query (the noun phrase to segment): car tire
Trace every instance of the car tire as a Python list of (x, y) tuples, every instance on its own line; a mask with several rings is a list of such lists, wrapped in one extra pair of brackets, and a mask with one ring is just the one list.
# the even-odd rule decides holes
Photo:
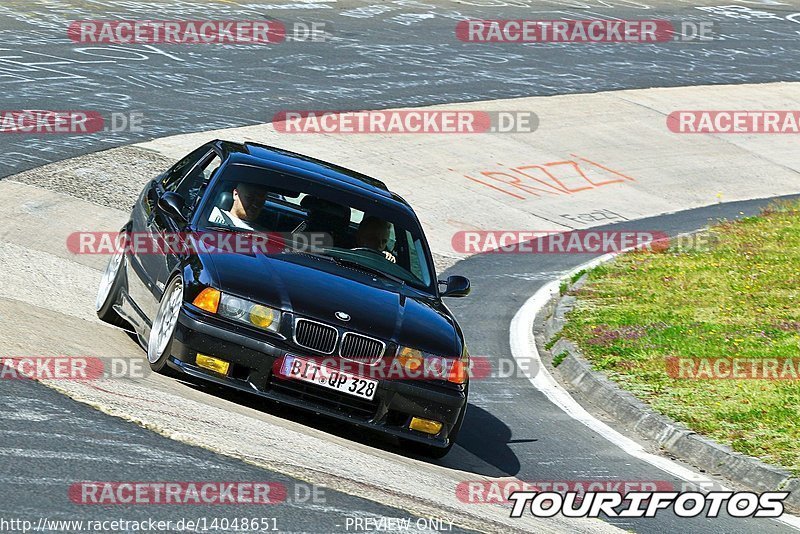
[(121, 249), (115, 253), (110, 259), (102, 276), (96, 299), (96, 311), (98, 318), (102, 321), (117, 327), (130, 329), (129, 323), (119, 315), (114, 306), (118, 301), (121, 294), (123, 282), (122, 281), (123, 265), (125, 260), (124, 253)]
[(177, 274), (166, 286), (158, 310), (152, 324), (147, 345), (147, 356), (150, 367), (153, 371), (164, 374), (172, 374), (167, 363), (170, 355), (178, 319), (183, 303), (183, 278)]

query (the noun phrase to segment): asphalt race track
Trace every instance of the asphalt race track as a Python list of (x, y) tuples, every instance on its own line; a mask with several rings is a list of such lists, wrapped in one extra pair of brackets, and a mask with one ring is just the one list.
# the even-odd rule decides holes
[[(756, 2), (732, 2), (754, 12), (704, 11), (696, 7), (726, 5), (714, 1), (612, 0), (490, 0), (421, 2), (391, 1), (381, 3), (345, 1), (293, 2), (246, 2), (180, 1), (170, 12), (175, 19), (222, 19), (235, 4), (237, 19), (273, 17), (286, 22), (317, 22), (326, 24), (333, 37), (331, 42), (287, 42), (273, 47), (224, 45), (209, 51), (195, 46), (109, 45), (82, 46), (69, 40), (65, 31), (72, 20), (146, 18), (152, 11), (145, 1), (82, 0), (45, 1), (5, 0), (0, 7), (0, 106), (4, 109), (94, 109), (109, 119), (112, 113), (143, 113), (142, 132), (109, 132), (64, 138), (5, 136), (0, 140), (0, 177), (68, 157), (166, 135), (269, 122), (276, 112), (288, 109), (372, 109), (541, 95), (595, 92), (631, 88), (750, 83), (796, 79), (798, 75), (797, 19), (785, 19), (800, 10), (795, 1), (762, 3), (770, 7), (765, 16)], [(643, 18), (715, 23), (714, 32), (725, 39), (702, 42), (645, 44), (632, 46), (551, 44), (546, 47), (463, 43), (454, 38), (455, 23), (462, 18), (531, 18)]]
[[(0, 135), (0, 178), (72, 157), (166, 136), (270, 122), (276, 112), (288, 109), (372, 109), (557, 94), (574, 94), (637, 88), (800, 81), (800, 4), (794, 0), (731, 1), (591, 0), (581, 1), (497, 0), (364, 2), (325, 0), (270, 2), (178, 0), (159, 2), (96, 0), (5, 0), (0, 7), (0, 109), (93, 109), (108, 117), (115, 113), (143, 113), (143, 130), (68, 136)], [(340, 483), (317, 489), (325, 496), (313, 499), (316, 475), (284, 470), (279, 458), (269, 465), (208, 449), (190, 435), (165, 436), (109, 414), (109, 406), (88, 406), (35, 382), (2, 380), (0, 393), (0, 518), (129, 520), (256, 516), (273, 519), (281, 532), (364, 532), (377, 530), (353, 526), (355, 519), (412, 518), (418, 532), (504, 531), (496, 520), (481, 522), (480, 506), (457, 526), (446, 522), (453, 510), (441, 510), (442, 526), (417, 519), (437, 516), (423, 486), (418, 486), (419, 502), (370, 498), (370, 486), (347, 483), (347, 456), (341, 459)], [(452, 453), (440, 461), (408, 460), (392, 442), (201, 384), (181, 383), (179, 397), (213, 408), (237, 406), (231, 412), (263, 412), (264, 419), (284, 421), (287, 429), (307, 428), (308, 433), (353, 453), (353, 463), (372, 453), (387, 466), (385, 476), (434, 473), (462, 480), (508, 477), (539, 481), (605, 479), (661, 482), (680, 487), (684, 481), (634, 457), (567, 415), (522, 377), (473, 380), (464, 428)], [(466, 258), (439, 275), (462, 274), (473, 281), (471, 298), (448, 301), (465, 331), (471, 352), (497, 362), (510, 354), (509, 325), (518, 308), (545, 283), (592, 258), (588, 255), (488, 255)], [(92, 46), (70, 42), (65, 29), (75, 19), (153, 18), (154, 4), (165, 13), (161, 18), (206, 19), (274, 17), (284, 21), (324, 21), (334, 38), (328, 43), (290, 42), (268, 48), (249, 46)], [(708, 42), (637, 45), (524, 46), (464, 44), (452, 36), (457, 20), (465, 18), (643, 18), (713, 22), (718, 39)], [(165, 480), (272, 481), (286, 486), (286, 502), (272, 507), (133, 506), (77, 506), (68, 497), (68, 487), (82, 480)], [(0, 341), (40, 338), (68, 352), (94, 346), (124, 354), (138, 354), (135, 342), (119, 331), (89, 326), (80, 318), (35, 309), (25, 332), (25, 307), (13, 296), (28, 289), (0, 287)], [(786, 521), (733, 519), (729, 517), (682, 519), (665, 512), (654, 519), (608, 520), (610, 526), (637, 532), (791, 532)], [(717, 204), (599, 228), (660, 229), (672, 235), (695, 230), (717, 219), (733, 219), (757, 212), (769, 199)], [(90, 198), (104, 209), (128, 209), (111, 202)], [(226, 440), (246, 442), (254, 438), (245, 430)], [(170, 386), (164, 381), (152, 383), (154, 395)], [(77, 191), (52, 186), (57, 194), (78, 195)], [(178, 404), (164, 418), (181, 418)], [(9, 232), (0, 226), (0, 245)], [(398, 526), (383, 532), (406, 532)], [(584, 523), (573, 531), (590, 531)], [(571, 530), (554, 523), (553, 530)]]
[[(580, 480), (605, 476), (629, 480), (666, 482), (682, 488), (683, 483), (643, 462), (634, 460), (624, 451), (607, 443), (604, 439), (569, 417), (551, 403), (522, 376), (473, 382), (471, 393), (475, 409), (468, 411), (466, 429), (459, 437), (459, 445), (504, 473), (526, 480)], [(470, 332), (482, 332), (469, 338), (473, 354), (497, 355), (510, 353), (508, 327), (517, 309), (548, 280), (592, 259), (592, 255), (574, 255), (572, 259), (559, 255), (543, 255), (532, 258), (525, 255), (477, 255), (460, 263), (451, 270), (475, 281), (474, 296), (480, 307), (464, 300), (451, 306)], [(658, 227), (672, 236), (700, 228), (713, 221), (755, 214), (765, 201), (752, 201), (715, 206), (617, 225), (602, 226), (597, 229), (645, 230)], [(787, 527), (764, 521), (753, 521), (720, 517), (716, 519), (698, 518), (689, 519), (663, 515), (654, 520), (614, 521), (621, 528), (638, 532), (673, 532), (683, 528), (693, 532), (739, 532), (784, 531)]]
[[(200, 448), (182, 445), (138, 426), (98, 412), (86, 405), (65, 399), (61, 394), (31, 382), (14, 380), (3, 386), (2, 452), (4, 467), (0, 480), (3, 490), (2, 516), (6, 519), (13, 517), (28, 518), (36, 524), (41, 516), (52, 522), (61, 519), (79, 519), (145, 521), (152, 517), (177, 524), (180, 520), (197, 521), (201, 518), (235, 518), (244, 515), (267, 519), (270, 529), (283, 532), (297, 531), (326, 533), (346, 530), (348, 518), (353, 526), (356, 518), (377, 520), (383, 518), (409, 519), (408, 512), (377, 504), (369, 500), (313, 486), (302, 481), (271, 473), (268, 481), (285, 487), (285, 499), (277, 504), (260, 506), (254, 515), (252, 506), (221, 505), (212, 509), (189, 505), (164, 506), (154, 514), (152, 507), (130, 506), (76, 513), (76, 505), (70, 500), (52, 497), (51, 488), (63, 489), (81, 480), (119, 480), (124, 477), (145, 481), (163, 480), (164, 473), (169, 473), (170, 480), (198, 481), (211, 479), (227, 482), (259, 482), (265, 479), (265, 470)], [(454, 525), (452, 532), (467, 532)], [(50, 528), (55, 532), (69, 530)]]

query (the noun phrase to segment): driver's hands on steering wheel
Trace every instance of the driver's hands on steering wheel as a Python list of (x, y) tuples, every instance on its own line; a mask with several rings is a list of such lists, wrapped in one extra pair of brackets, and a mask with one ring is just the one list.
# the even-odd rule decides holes
[(385, 259), (393, 263), (396, 263), (396, 258), (391, 252), (387, 251), (383, 251), (368, 247), (356, 247), (351, 249), (355, 251), (365, 251), (380, 255), (383, 255)]

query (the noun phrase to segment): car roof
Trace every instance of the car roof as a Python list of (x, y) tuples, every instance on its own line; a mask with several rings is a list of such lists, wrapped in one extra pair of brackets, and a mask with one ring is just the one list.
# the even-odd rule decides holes
[(409, 208), (411, 207), (403, 198), (388, 189), (384, 182), (350, 169), (306, 155), (275, 147), (252, 142), (238, 143), (232, 143), (224, 141), (218, 141), (226, 152), (226, 156), (237, 162), (248, 163), (268, 168), (275, 168), (274, 164), (290, 166), (294, 169), (296, 173), (308, 179), (312, 179), (321, 182), (338, 182), (336, 185), (357, 189), (361, 194), (386, 198), (400, 203)]

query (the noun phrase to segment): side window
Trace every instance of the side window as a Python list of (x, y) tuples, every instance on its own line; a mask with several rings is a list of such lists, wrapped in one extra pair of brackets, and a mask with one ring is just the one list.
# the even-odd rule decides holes
[(215, 153), (213, 157), (206, 163), (204, 165), (202, 169), (203, 178), (205, 182), (208, 182), (222, 164), (222, 160), (219, 155)]
[(386, 250), (390, 252), (394, 251), (396, 246), (397, 238), (395, 231), (395, 227), (394, 224), (390, 224), (390, 230), (389, 239), (387, 245)]
[[(431, 276), (428, 271), (427, 266), (422, 263), (421, 258), (424, 257), (422, 242), (419, 240), (414, 240), (413, 243), (414, 246), (411, 250), (411, 271), (417, 278), (421, 280), (428, 286), (431, 282)], [(410, 233), (408, 235), (409, 241), (411, 238)]]
[(191, 169), (184, 179), (177, 184), (175, 191), (185, 199), (185, 214), (188, 215), (193, 211), (202, 195), (203, 192), (210, 179), (222, 163), (221, 158), (214, 151), (205, 155), (195, 167)]
[(198, 149), (190, 153), (179, 161), (169, 170), (161, 181), (162, 187), (167, 191), (175, 191), (179, 182), (197, 163), (201, 161), (203, 157), (207, 155), (210, 147), (206, 146)]
[(430, 282), (430, 276), (427, 269), (427, 265), (423, 263), (424, 254), (421, 240), (412, 238), (411, 233), (406, 230), (398, 229), (395, 244), (395, 252), (397, 256), (399, 265), (401, 265), (414, 275), (419, 280), (428, 285)]

